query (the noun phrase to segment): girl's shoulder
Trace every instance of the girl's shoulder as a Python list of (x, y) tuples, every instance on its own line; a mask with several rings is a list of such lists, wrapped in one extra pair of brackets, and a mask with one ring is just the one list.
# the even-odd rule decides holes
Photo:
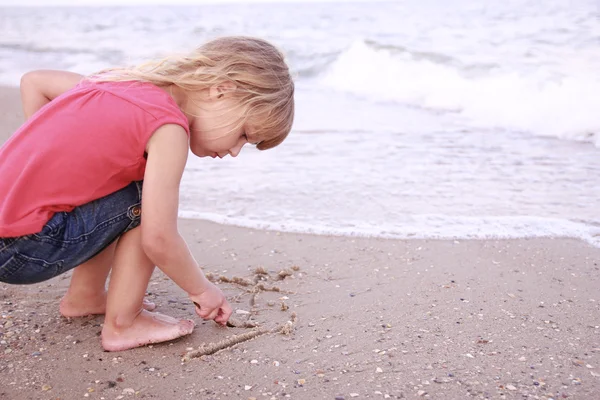
[(108, 94), (116, 102), (125, 102), (137, 107), (151, 114), (171, 114), (186, 118), (171, 96), (163, 89), (151, 83), (139, 81), (107, 81), (89, 80), (83, 79), (78, 86), (80, 89), (100, 92)]
[(122, 97), (128, 98), (145, 97), (149, 96), (156, 101), (168, 101), (170, 96), (159, 87), (151, 83), (139, 81), (107, 81), (83, 79), (78, 85), (77, 87), (83, 89), (104, 91)]

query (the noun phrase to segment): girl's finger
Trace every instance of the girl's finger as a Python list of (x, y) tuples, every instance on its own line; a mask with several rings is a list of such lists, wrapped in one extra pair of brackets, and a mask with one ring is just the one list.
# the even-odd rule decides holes
[(217, 316), (219, 312), (219, 308), (216, 308), (212, 310), (205, 319), (210, 320), (214, 320)]
[(219, 309), (218, 315), (216, 316), (215, 321), (215, 322), (225, 325), (228, 319), (225, 314), (223, 310), (224, 309)]
[(205, 319), (205, 315), (207, 314), (206, 310), (201, 307), (199, 303), (195, 302), (193, 302), (195, 306), (195, 310), (197, 315), (202, 318)]

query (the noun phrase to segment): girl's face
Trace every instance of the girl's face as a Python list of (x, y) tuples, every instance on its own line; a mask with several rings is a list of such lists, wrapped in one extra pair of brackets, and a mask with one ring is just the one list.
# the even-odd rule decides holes
[(203, 157), (222, 158), (228, 155), (236, 157), (246, 143), (253, 143), (247, 124), (241, 124), (245, 114), (245, 108), (228, 92), (224, 92), (217, 88), (211, 88), (201, 101), (190, 103), (188, 115), (191, 133), (190, 142), (190, 149), (196, 156)]

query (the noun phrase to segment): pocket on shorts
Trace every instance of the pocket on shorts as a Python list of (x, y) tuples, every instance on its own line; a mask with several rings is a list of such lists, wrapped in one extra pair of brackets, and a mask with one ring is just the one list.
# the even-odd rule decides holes
[(0, 266), (0, 281), (11, 284), (29, 284), (38, 283), (52, 278), (59, 275), (63, 272), (63, 266), (64, 262), (62, 260), (50, 263), (40, 259), (30, 257), (17, 253), (8, 259), (4, 264)]
[(32, 235), (40, 241), (44, 241), (56, 244), (62, 242), (64, 236), (66, 223), (68, 217), (66, 212), (56, 212), (48, 222), (44, 226), (41, 231)]

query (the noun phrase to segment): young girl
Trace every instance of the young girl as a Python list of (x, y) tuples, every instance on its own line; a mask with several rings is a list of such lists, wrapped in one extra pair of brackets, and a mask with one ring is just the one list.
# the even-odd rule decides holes
[[(189, 55), (169, 58), (134, 68), (112, 69), (87, 78), (72, 73), (55, 71), (37, 71), (24, 75), (21, 84), (23, 107), (27, 121), (0, 149), (0, 281), (15, 284), (28, 284), (47, 280), (74, 268), (69, 288), (60, 304), (60, 313), (69, 317), (106, 313), (101, 342), (106, 351), (117, 351), (174, 339), (191, 333), (194, 327), (193, 320), (180, 320), (151, 311), (155, 305), (143, 300), (153, 270), (156, 265), (188, 294), (201, 318), (225, 325), (232, 311), (222, 292), (205, 277), (177, 229), (179, 185), (189, 151), (199, 157), (236, 157), (244, 145), (251, 143), (262, 151), (280, 144), (290, 132), (294, 115), (294, 85), (282, 54), (267, 41), (245, 37), (223, 37), (207, 43)], [(111, 274), (108, 291), (104, 288), (110, 270)]]

